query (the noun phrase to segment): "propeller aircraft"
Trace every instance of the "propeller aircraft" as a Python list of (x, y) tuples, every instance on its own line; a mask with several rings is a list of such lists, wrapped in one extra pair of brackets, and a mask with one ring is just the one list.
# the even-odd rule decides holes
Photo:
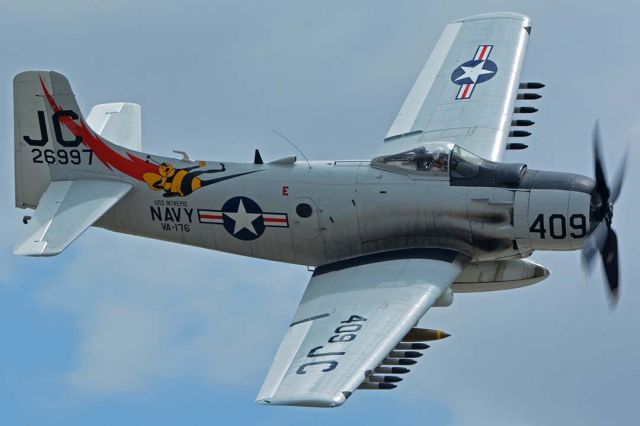
[(447, 25), (377, 152), (366, 160), (299, 161), (293, 156), (265, 162), (257, 150), (252, 163), (192, 160), (182, 151), (182, 158), (169, 158), (141, 151), (140, 106), (128, 103), (97, 104), (84, 119), (67, 78), (55, 71), (25, 71), (14, 78), (16, 207), (35, 210), (24, 218), (26, 232), (15, 248), (15, 255), (56, 256), (90, 227), (315, 268), (300, 303), (257, 396), (260, 404), (329, 407), (341, 406), (357, 389), (382, 390), (395, 388), (430, 343), (449, 336), (442, 331), (418, 328), (417, 324), (430, 307), (451, 305), (455, 293), (495, 291), (536, 284), (549, 276), (547, 268), (528, 259), (535, 250), (582, 250), (587, 268), (600, 253), (612, 299), (618, 298), (618, 237), (612, 228), (613, 206), (621, 192), (624, 166), (610, 187), (605, 176), (598, 129), (594, 132), (595, 179), (575, 174), (532, 169), (523, 163), (501, 163), (505, 150), (526, 149), (522, 142), (536, 108), (525, 104), (536, 101), (543, 84), (519, 82), (532, 22), (522, 14), (499, 12), (459, 19)]

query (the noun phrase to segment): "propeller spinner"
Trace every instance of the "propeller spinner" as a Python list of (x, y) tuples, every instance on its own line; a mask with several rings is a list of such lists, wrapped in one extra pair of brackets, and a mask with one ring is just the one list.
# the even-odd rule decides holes
[(614, 185), (610, 188), (607, 183), (601, 148), (601, 140), (599, 126), (596, 121), (593, 133), (593, 143), (595, 166), (595, 186), (591, 194), (591, 219), (590, 234), (585, 242), (582, 253), (583, 263), (587, 272), (590, 272), (596, 253), (600, 253), (602, 259), (610, 296), (612, 303), (617, 302), (619, 293), (619, 276), (618, 243), (617, 235), (612, 228), (613, 206), (620, 194), (625, 172), (627, 155), (625, 155), (623, 163), (614, 179)]

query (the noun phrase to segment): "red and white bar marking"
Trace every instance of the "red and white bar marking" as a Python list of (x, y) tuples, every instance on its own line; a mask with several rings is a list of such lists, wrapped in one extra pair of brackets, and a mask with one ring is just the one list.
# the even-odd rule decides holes
[(474, 57), (474, 60), (486, 60), (489, 56), (493, 47), (493, 45), (480, 45), (478, 48)]
[(287, 214), (271, 213), (264, 213), (262, 214), (265, 227), (266, 226), (273, 227), (288, 227), (288, 219)]
[(206, 210), (198, 209), (198, 216), (200, 223), (215, 224), (223, 224), (223, 213), (219, 211), (211, 210)]
[[(224, 224), (223, 212), (215, 210), (198, 209), (198, 218), (200, 223), (209, 224)], [(262, 213), (263, 222), (266, 227), (288, 227), (288, 215), (284, 213)]]
[(475, 86), (475, 84), (471, 83), (467, 83), (461, 85), (458, 93), (456, 97), (456, 99), (467, 99), (471, 98), (471, 95)]

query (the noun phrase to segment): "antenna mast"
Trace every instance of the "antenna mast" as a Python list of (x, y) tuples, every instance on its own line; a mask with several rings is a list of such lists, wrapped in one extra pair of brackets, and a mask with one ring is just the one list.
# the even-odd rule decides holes
[(273, 132), (278, 135), (286, 141), (291, 145), (300, 153), (307, 163), (310, 170), (312, 168), (309, 161), (303, 151), (288, 138), (276, 130), (272, 129)]

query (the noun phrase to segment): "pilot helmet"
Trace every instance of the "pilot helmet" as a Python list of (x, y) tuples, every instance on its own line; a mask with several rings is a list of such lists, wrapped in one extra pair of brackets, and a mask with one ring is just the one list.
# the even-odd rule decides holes
[(438, 162), (443, 162), (445, 159), (446, 155), (443, 149), (441, 148), (436, 148), (432, 153), (432, 155), (433, 161)]

